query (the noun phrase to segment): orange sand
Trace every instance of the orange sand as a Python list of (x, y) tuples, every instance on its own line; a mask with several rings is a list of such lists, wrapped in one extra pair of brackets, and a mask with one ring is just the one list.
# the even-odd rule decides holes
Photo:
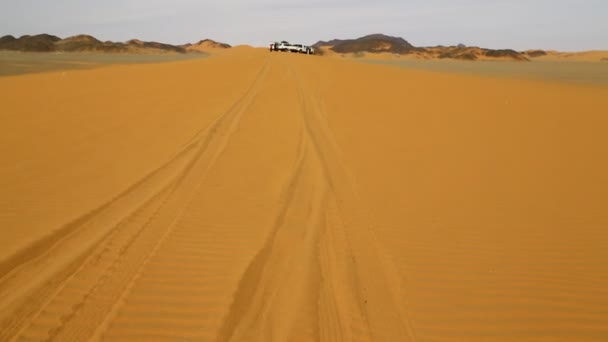
[(238, 48), (209, 59), (152, 65), (120, 66), (0, 78), (0, 228), (0, 340), (117, 341), (193, 340), (199, 341), (608, 341), (608, 134), (608, 88), (426, 72), (303, 55), (270, 53), (263, 49)]
[(595, 51), (571, 52), (566, 52), (548, 51), (546, 56), (534, 58), (534, 60), (564, 61), (575, 61), (598, 62), (608, 62), (608, 51), (599, 50)]

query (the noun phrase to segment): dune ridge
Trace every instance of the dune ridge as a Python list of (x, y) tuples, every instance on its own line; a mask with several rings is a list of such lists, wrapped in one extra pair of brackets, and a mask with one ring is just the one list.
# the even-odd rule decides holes
[(207, 52), (231, 48), (231, 46), (227, 44), (223, 43), (217, 42), (211, 39), (204, 39), (195, 44), (191, 44), (181, 45), (188, 51), (192, 51)]

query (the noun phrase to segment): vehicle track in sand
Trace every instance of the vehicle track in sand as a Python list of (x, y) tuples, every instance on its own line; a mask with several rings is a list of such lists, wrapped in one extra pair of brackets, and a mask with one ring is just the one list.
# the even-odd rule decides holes
[[(414, 332), (398, 303), (401, 285), (389, 259), (381, 253), (374, 235), (371, 214), (358, 198), (355, 180), (340, 156), (340, 151), (327, 125), (321, 99), (312, 76), (306, 77), (300, 65), (280, 56), (267, 59), (244, 96), (207, 128), (201, 131), (173, 160), (87, 219), (53, 248), (66, 248), (88, 237), (93, 249), (83, 249), (79, 260), (66, 260), (50, 283), (31, 295), (27, 308), (5, 322), (1, 337), (16, 341), (78, 340), (116, 340), (303, 341), (415, 341)], [(266, 168), (281, 179), (270, 176), (252, 183), (239, 182), (237, 168), (249, 168), (254, 176)], [(240, 201), (247, 212), (225, 215), (213, 201)], [(281, 104), (285, 111), (269, 110), (268, 105), (276, 105), (272, 87), (281, 87), (287, 93)], [(237, 149), (248, 143), (255, 144), (260, 156), (244, 157)], [(283, 141), (287, 141), (276, 165), (269, 153)], [(93, 239), (85, 234), (88, 230), (100, 233), (105, 226), (106, 234)], [(45, 265), (32, 262), (23, 265), (32, 268), (24, 276)], [(3, 279), (3, 286), (11, 286), (10, 277)], [(15, 268), (14, 277), (20, 278), (20, 270)]]
[[(390, 262), (379, 253), (371, 228), (368, 211), (358, 201), (354, 181), (339, 156), (339, 150), (323, 120), (324, 116), (313, 88), (302, 79), (290, 64), (280, 64), (288, 76), (298, 97), (294, 120), (300, 122), (301, 138), (298, 149), (298, 162), (287, 185), (287, 200), (278, 212), (276, 221), (263, 247), (252, 260), (240, 281), (234, 300), (218, 337), (218, 341), (267, 340), (283, 341), (302, 340), (373, 340), (377, 341), (414, 340), (413, 330), (395, 302), (400, 283), (396, 274), (387, 275)], [(309, 331), (309, 336), (301, 334)]]
[[(27, 301), (3, 321), (0, 339), (21, 340), (87, 340), (103, 322), (139, 275), (140, 270), (170, 232), (205, 175), (222, 153), (228, 140), (237, 128), (240, 119), (247, 107), (255, 97), (256, 92), (268, 69), (268, 63), (264, 63), (250, 88), (237, 102), (208, 127), (200, 131), (184, 149), (169, 162), (142, 180), (111, 202), (92, 213), (73, 223), (73, 227), (60, 231), (64, 236), (51, 239), (49, 245), (34, 257), (15, 266), (0, 280), (0, 288), (6, 296), (0, 299), (16, 301), (15, 293), (21, 292), (28, 296)], [(48, 279), (44, 286), (32, 293), (28, 293), (29, 288), (20, 288), (21, 284), (38, 283), (27, 278), (37, 276)], [(74, 253), (73, 249), (81, 249), (80, 253)], [(71, 260), (75, 254), (81, 256)], [(62, 254), (67, 249), (70, 253)]]
[[(341, 59), (270, 53), (258, 49), (234, 48), (208, 60), (174, 65), (116, 67), (79, 72), (58, 82), (59, 74), (21, 76), (0, 82), (15, 111), (9, 142), (34, 143), (14, 150), (7, 144), (0, 169), (6, 184), (16, 183), (2, 198), (3, 247), (7, 249), (0, 265), (0, 341), (538, 341), (608, 341), (607, 217), (602, 209), (608, 164), (597, 161), (607, 143), (604, 118), (596, 109), (608, 107), (606, 90), (559, 85), (446, 75), (368, 65)], [(58, 91), (39, 90), (39, 103), (57, 102), (44, 113), (35, 105), (22, 107), (34, 82)], [(76, 220), (10, 258), (10, 254), (79, 214)], [(66, 151), (73, 144), (83, 151)], [(119, 88), (114, 80), (125, 77)]]

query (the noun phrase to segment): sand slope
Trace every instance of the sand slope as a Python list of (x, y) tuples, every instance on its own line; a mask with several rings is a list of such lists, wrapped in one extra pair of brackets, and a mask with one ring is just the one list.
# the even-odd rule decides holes
[(608, 163), (606, 159), (608, 88), (434, 73), (293, 54), (271, 54), (264, 50), (240, 48), (211, 59), (153, 65), (113, 66), (100, 69), (0, 78), (3, 109), (0, 126), (0, 340), (219, 341), (597, 341), (608, 339), (608, 210)]
[(546, 56), (538, 57), (539, 60), (547, 60), (566, 61), (570, 60), (575, 61), (598, 62), (604, 62), (608, 61), (608, 51), (602, 50), (597, 50), (595, 51), (569, 52), (548, 51)]

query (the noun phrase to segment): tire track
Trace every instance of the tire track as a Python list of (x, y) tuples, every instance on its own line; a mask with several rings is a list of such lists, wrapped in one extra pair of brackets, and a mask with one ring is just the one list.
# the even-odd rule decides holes
[(358, 298), (359, 308), (363, 313), (372, 339), (377, 341), (416, 340), (414, 331), (407, 317), (396, 303), (395, 299), (400, 298), (399, 293), (401, 286), (399, 278), (393, 267), (377, 246), (378, 242), (374, 235), (369, 211), (362, 204), (352, 175), (340, 156), (340, 150), (333, 139), (324, 119), (326, 115), (315, 97), (311, 95), (310, 86), (306, 84), (293, 68), (290, 68), (297, 86), (303, 110), (305, 127), (325, 172), (347, 232), (346, 237), (355, 263), (354, 274), (355, 285), (351, 289)]
[[(283, 88), (285, 84), (265, 82), (258, 101), (243, 124), (243, 131), (230, 145), (227, 157), (222, 159), (204, 187), (178, 224), (172, 239), (166, 243), (149, 265), (141, 282), (134, 287), (132, 293), (109, 326), (104, 340), (150, 339), (150, 327), (154, 327), (156, 332), (173, 339), (214, 340), (219, 330), (221, 339), (234, 332), (230, 322), (236, 322), (238, 327), (250, 326), (249, 320), (242, 320), (241, 311), (261, 311), (276, 314), (276, 299), (270, 300), (268, 306), (258, 305), (260, 298), (248, 294), (248, 280), (252, 277), (241, 277), (239, 270), (250, 269), (244, 273), (257, 275), (256, 265), (266, 266), (264, 260), (272, 259), (260, 251), (254, 262), (251, 257), (261, 250), (274, 253), (276, 248), (259, 248), (271, 244), (273, 235), (284, 237), (278, 230), (282, 228), (294, 230), (292, 198), (307, 190), (299, 179), (307, 174), (302, 168), (311, 163), (304, 162), (308, 155), (301, 128), (291, 117), (269, 117), (264, 105), (277, 88)], [(255, 151), (262, 151), (277, 143), (272, 134), (277, 127), (288, 128), (280, 134), (292, 136), (288, 147), (281, 147), (279, 158), (287, 158), (274, 164), (271, 156), (254, 157), (242, 155), (238, 148), (246, 144)], [(268, 184), (276, 179), (271, 176), (259, 176), (260, 169), (285, 179), (268, 190)], [(241, 168), (246, 172), (257, 176), (246, 176), (254, 182), (232, 179), (240, 174), (234, 170)], [(241, 288), (239, 299), (231, 304), (231, 290), (238, 283)], [(239, 208), (237, 218), (230, 218), (217, 212), (232, 211), (228, 208)], [(243, 328), (236, 335), (260, 333)], [(283, 75), (282, 70), (273, 66), (272, 76)], [(303, 323), (315, 330), (316, 321)], [(251, 214), (262, 205), (261, 213)], [(282, 297), (280, 293), (272, 293), (273, 298)], [(299, 207), (297, 215), (305, 216)], [(162, 301), (161, 307), (153, 304)], [(273, 329), (268, 327), (267, 332), (272, 333)], [(290, 106), (291, 100), (283, 102)]]
[[(134, 285), (141, 276), (150, 259), (156, 254), (161, 246), (172, 232), (176, 222), (183, 214), (192, 198), (197, 191), (208, 172), (219, 158), (226, 147), (230, 138), (235, 132), (242, 116), (254, 100), (258, 90), (268, 71), (269, 65), (266, 61), (246, 94), (229, 109), (211, 128), (211, 133), (220, 135), (218, 146), (211, 149), (213, 151), (209, 157), (205, 154), (217, 139), (210, 135), (203, 141), (201, 150), (197, 157), (186, 170), (186, 175), (178, 181), (177, 188), (188, 190), (188, 195), (182, 194), (173, 194), (175, 201), (180, 201), (179, 212), (171, 221), (165, 233), (158, 241), (142, 263), (105, 316), (103, 320), (97, 327), (92, 336), (92, 340), (99, 340), (107, 329), (110, 323), (115, 317)], [(223, 135), (220, 134), (225, 131)]]
[[(292, 80), (293, 90), (299, 100), (294, 119), (300, 122), (301, 139), (297, 149), (297, 162), (285, 186), (286, 200), (277, 212), (275, 221), (263, 246), (250, 262), (243, 274), (236, 289), (231, 306), (217, 337), (217, 341), (270, 340), (307, 340), (311, 341), (374, 340), (408, 340), (408, 335), (404, 330), (385, 335), (377, 320), (385, 320), (387, 316), (376, 318), (370, 311), (368, 302), (376, 297), (367, 293), (372, 291), (371, 283), (380, 280), (373, 277), (385, 274), (361, 274), (361, 261), (355, 259), (369, 257), (356, 249), (369, 248), (360, 245), (369, 234), (354, 242), (350, 231), (355, 224), (344, 221), (344, 201), (352, 201), (345, 192), (342, 170), (343, 165), (330, 164), (326, 159), (334, 157), (320, 145), (328, 143), (320, 138), (316, 113), (312, 112), (314, 103), (310, 100), (298, 78), (288, 65), (281, 65)], [(376, 307), (386, 306), (391, 314), (399, 314), (390, 297), (382, 297)], [(389, 319), (386, 325), (402, 326), (399, 316)], [(379, 261), (363, 262), (366, 268), (380, 266)], [(361, 218), (355, 217), (358, 226)]]
[[(301, 156), (286, 186), (286, 200), (278, 212), (270, 233), (263, 247), (251, 261), (239, 283), (231, 307), (217, 338), (220, 341), (265, 340), (270, 341), (319, 340), (319, 326), (318, 312), (320, 271), (317, 257), (319, 253), (319, 239), (326, 227), (325, 208), (329, 188), (322, 180), (322, 175), (315, 157), (305, 138), (300, 146)], [(299, 334), (293, 334), (296, 327)], [(301, 333), (308, 332), (307, 336)]]
[(303, 172), (306, 149), (303, 139), (303, 135), (301, 133), (298, 145), (296, 162), (284, 187), (283, 203), (278, 212), (269, 234), (266, 239), (264, 244), (258, 253), (253, 257), (242, 276), (238, 284), (235, 292), (234, 299), (219, 331), (217, 341), (228, 341), (232, 339), (238, 328), (244, 318), (244, 314), (253, 308), (254, 298), (262, 280), (264, 269), (267, 264), (270, 257), (274, 242), (280, 228), (284, 226), (288, 211), (294, 200), (296, 190)]
[[(82, 265), (90, 265), (92, 260), (104, 259), (101, 263), (105, 265), (105, 271), (100, 272), (101, 276), (89, 286), (89, 290), (85, 290), (83, 296), (67, 298), (68, 302), (73, 303), (70, 311), (62, 315), (63, 320), (42, 326), (42, 330), (50, 331), (50, 335), (38, 334), (33, 336), (43, 340), (66, 338), (80, 340), (89, 335), (103, 321), (114, 306), (119, 305), (118, 300), (123, 297), (130, 284), (136, 280), (138, 274), (134, 270), (141, 271), (146, 262), (162, 242), (157, 236), (165, 237), (171, 232), (171, 228), (204, 178), (205, 175), (221, 155), (231, 135), (236, 131), (240, 118), (254, 99), (260, 83), (268, 69), (268, 63), (265, 63), (244, 95), (202, 133), (200, 137), (194, 139), (186, 149), (195, 152), (183, 167), (171, 185), (154, 193), (159, 196), (166, 191), (166, 196), (155, 212), (150, 205), (140, 205), (140, 212), (150, 212), (141, 218), (145, 223), (124, 222), (114, 225), (112, 231), (121, 227), (122, 231), (136, 231), (131, 239), (122, 239), (128, 243), (120, 242), (119, 253), (109, 258), (104, 256), (103, 250), (85, 261), (75, 274), (70, 277), (55, 291), (55, 295), (33, 314), (25, 313), (20, 320), (14, 320), (12, 327), (22, 326), (24, 321), (23, 317), (32, 317), (33, 321), (28, 326), (40, 330), (35, 320), (41, 318), (46, 308), (50, 307), (54, 299), (66, 299), (58, 295), (70, 284), (77, 283), (78, 276), (92, 269)], [(103, 243), (108, 249), (110, 239)], [(111, 205), (125, 204), (118, 201)], [(17, 335), (25, 332), (25, 327)], [(95, 302), (104, 304), (90, 305)], [(8, 335), (11, 331), (2, 331)]]
[[(30, 318), (30, 322), (21, 329), (15, 336), (27, 336), (33, 330), (46, 330), (49, 334), (44, 339), (52, 339), (53, 335), (57, 330), (52, 324), (42, 328), (37, 322), (42, 316), (49, 315), (49, 309), (61, 307), (60, 301), (65, 301), (68, 297), (72, 307), (56, 317), (58, 321), (68, 321), (77, 314), (103, 283), (114, 276), (114, 272), (124, 260), (127, 252), (141, 237), (150, 222), (164, 203), (171, 188), (170, 186), (152, 199), (136, 212), (119, 225), (105, 240), (66, 280), (62, 282), (56, 291), (52, 294), (35, 314)], [(146, 220), (141, 224), (137, 224), (142, 218)], [(77, 290), (73, 289), (77, 284)], [(44, 337), (44, 333), (39, 335)]]
[[(37, 312), (46, 298), (55, 291), (50, 285), (59, 284), (76, 270), (78, 266), (90, 251), (133, 214), (166, 187), (171, 186), (173, 181), (185, 173), (184, 162), (188, 160), (196, 160), (196, 151), (204, 150), (227, 115), (220, 115), (212, 124), (196, 133), (191, 140), (166, 163), (153, 171), (105, 204), (67, 224), (52, 234), (6, 260), (0, 263), (0, 309), (0, 322), (4, 328), (0, 333), (0, 338), (14, 335), (16, 330), (23, 326), (27, 319)], [(243, 100), (242, 96), (224, 114), (234, 112)], [(155, 184), (161, 184), (153, 191), (145, 190)], [(256, 82), (254, 81), (244, 94), (249, 94)], [(41, 283), (47, 284), (42, 288), (34, 288)], [(21, 304), (26, 295), (28, 298), (27, 303)], [(137, 205), (132, 203), (136, 199), (141, 199)], [(259, 71), (255, 80), (261, 75)]]
[[(79, 226), (74, 226), (74, 231), (51, 247), (36, 259), (18, 267), (0, 282), (1, 301), (6, 313), (12, 313), (2, 324), (5, 328), (0, 334), (2, 338), (14, 335), (17, 330), (22, 329), (25, 323), (39, 312), (48, 298), (61, 289), (61, 284), (78, 270), (91, 258), (86, 256), (102, 241), (110, 237), (123, 227), (125, 222), (129, 220), (132, 215), (143, 207), (165, 189), (171, 186), (170, 180), (184, 167), (186, 161), (192, 156), (193, 146), (189, 146), (186, 150), (177, 154), (170, 162), (140, 181), (117, 199), (82, 219), (84, 223)], [(22, 305), (20, 301), (25, 295), (29, 296), (27, 302)], [(42, 288), (34, 289), (33, 286), (41, 283), (45, 284)], [(11, 304), (20, 306), (15, 310), (11, 310)]]

